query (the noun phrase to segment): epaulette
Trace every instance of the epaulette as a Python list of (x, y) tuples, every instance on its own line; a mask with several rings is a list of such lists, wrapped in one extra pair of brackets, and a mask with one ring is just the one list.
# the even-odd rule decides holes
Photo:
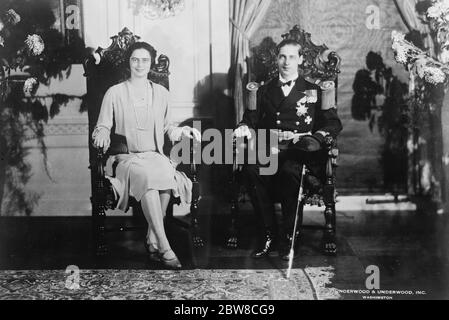
[(305, 78), (306, 82), (306, 85), (311, 85), (309, 86), (319, 88), (323, 91), (325, 91), (330, 90), (335, 88), (335, 82), (333, 81), (326, 81), (314, 80), (310, 78), (306, 77), (308, 78)]

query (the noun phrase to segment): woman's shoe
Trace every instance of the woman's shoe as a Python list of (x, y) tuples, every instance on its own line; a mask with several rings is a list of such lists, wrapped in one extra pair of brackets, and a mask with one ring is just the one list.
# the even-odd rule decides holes
[(160, 261), (163, 265), (169, 269), (178, 270), (182, 268), (182, 266), (180, 262), (174, 253), (173, 252), (174, 257), (170, 258), (165, 258), (164, 255), (172, 250), (171, 249), (164, 252), (159, 253), (159, 257)]
[(161, 260), (159, 252), (150, 247), (150, 246), (145, 239), (144, 242), (144, 246), (147, 252), (149, 260), (156, 262), (160, 262)]

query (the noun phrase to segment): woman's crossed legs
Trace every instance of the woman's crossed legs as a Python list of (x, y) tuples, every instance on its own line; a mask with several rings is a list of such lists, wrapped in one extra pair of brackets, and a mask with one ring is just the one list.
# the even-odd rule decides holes
[[(144, 195), (141, 200), (143, 212), (149, 225), (146, 242), (147, 241), (150, 252), (159, 252), (161, 255), (161, 260), (168, 266), (177, 268), (179, 263), (175, 254), (172, 250), (166, 235), (164, 227), (164, 219), (170, 198), (170, 190), (158, 191), (160, 190), (149, 189)], [(173, 265), (168, 263), (168, 261), (176, 261)]]

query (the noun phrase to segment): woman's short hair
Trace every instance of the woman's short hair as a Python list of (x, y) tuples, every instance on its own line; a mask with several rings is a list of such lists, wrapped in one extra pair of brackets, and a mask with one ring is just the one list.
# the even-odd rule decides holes
[(283, 40), (278, 44), (276, 50), (277, 48), (277, 54), (279, 53), (281, 48), (285, 46), (290, 45), (296, 46), (300, 49), (298, 49), (298, 54), (300, 57), (303, 53), (302, 47), (300, 43), (299, 44), (296, 40), (290, 39), (286, 39), (284, 40)]
[(144, 49), (149, 52), (151, 59), (151, 67), (153, 67), (156, 58), (157, 52), (151, 45), (146, 42), (133, 42), (135, 43), (131, 44), (125, 52), (124, 57), (124, 63), (127, 69), (129, 69), (129, 62), (132, 55), (134, 51), (140, 49)]

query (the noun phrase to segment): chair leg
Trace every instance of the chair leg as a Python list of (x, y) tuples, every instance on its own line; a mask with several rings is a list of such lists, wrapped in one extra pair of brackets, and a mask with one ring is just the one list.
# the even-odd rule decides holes
[(192, 196), (192, 200), (190, 209), (191, 217), (191, 230), (193, 245), (196, 249), (204, 246), (204, 241), (200, 234), (201, 233), (198, 218), (199, 191), (199, 184), (196, 175), (195, 171), (192, 180), (193, 185)]
[(337, 253), (336, 232), (336, 217), (335, 202), (330, 204), (326, 204), (325, 213), (324, 211), (325, 221), (325, 225), (323, 233), (323, 248), (324, 254), (329, 255), (334, 255)]
[(190, 234), (192, 238), (192, 243), (195, 248), (199, 248), (204, 246), (204, 242), (201, 236), (200, 224), (197, 217), (198, 213), (198, 206), (199, 198), (197, 194), (195, 197), (195, 183), (193, 189), (192, 199), (190, 209), (190, 213), (191, 217), (190, 220), (190, 224), (173, 216), (173, 209), (174, 203), (171, 199), (167, 209), (165, 223), (173, 223), (181, 228), (188, 229)]
[(326, 144), (328, 152), (328, 157), (326, 165), (326, 179), (323, 190), (323, 197), (325, 205), (325, 209), (324, 213), (325, 219), (325, 225), (323, 233), (323, 250), (325, 255), (336, 255), (337, 251), (336, 234), (336, 219), (335, 196), (335, 184), (336, 154), (333, 150), (334, 141), (329, 135), (326, 139)]
[(226, 246), (227, 248), (231, 249), (235, 249), (238, 247), (238, 243), (237, 224), (237, 217), (239, 213), (238, 198), (234, 196), (233, 195), (231, 202), (231, 220), (230, 225), (227, 231)]
[(238, 246), (238, 239), (237, 220), (239, 213), (239, 206), (238, 202), (239, 192), (239, 185), (237, 177), (237, 171), (233, 170), (231, 174), (231, 180), (229, 183), (229, 189), (231, 193), (231, 219), (229, 227), (227, 230), (226, 241), (226, 247), (230, 249), (236, 249)]
[(95, 256), (103, 256), (108, 253), (108, 249), (106, 244), (105, 233), (105, 212), (104, 208), (100, 205), (93, 203), (92, 202), (93, 208), (92, 214), (93, 218), (93, 234), (94, 252)]

